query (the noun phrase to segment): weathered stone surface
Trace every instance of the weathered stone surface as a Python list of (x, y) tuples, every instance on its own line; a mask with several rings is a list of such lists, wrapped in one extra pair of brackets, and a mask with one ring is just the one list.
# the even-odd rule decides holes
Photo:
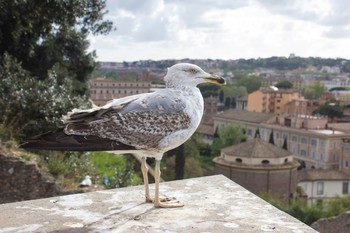
[(41, 198), (54, 196), (58, 195), (60, 191), (58, 185), (56, 185), (52, 178), (46, 175), (41, 174), (35, 163), (26, 161), (18, 157), (8, 156), (0, 152), (0, 203), (5, 203), (17, 201), (36, 199)]
[(318, 220), (311, 225), (312, 227), (321, 233), (329, 233), (333, 232), (340, 233), (349, 233), (350, 231), (350, 211), (348, 211), (338, 216), (327, 218), (323, 218)]
[[(163, 183), (160, 184), (161, 194), (174, 197), (186, 206), (181, 208), (167, 209), (155, 209), (152, 203), (144, 203), (144, 186), (139, 186), (63, 196), (37, 200), (12, 203), (0, 205), (0, 232), (27, 232), (31, 231), (38, 232), (193, 232), (292, 232), (296, 233), (316, 231), (292, 217), (274, 207), (230, 180), (221, 175)], [(155, 187), (151, 186), (151, 191)]]

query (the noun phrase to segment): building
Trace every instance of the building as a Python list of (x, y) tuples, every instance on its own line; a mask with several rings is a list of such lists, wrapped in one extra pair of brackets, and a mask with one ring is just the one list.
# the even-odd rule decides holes
[(213, 140), (213, 136), (215, 132), (214, 123), (214, 117), (217, 113), (217, 109), (218, 101), (216, 97), (210, 96), (211, 97), (204, 98), (204, 113), (202, 119), (202, 120), (197, 131), (199, 133), (203, 136), (204, 141), (209, 144), (211, 144)]
[(100, 106), (106, 104), (109, 100), (121, 98), (127, 96), (144, 93), (149, 93), (151, 88), (151, 83), (143, 81), (116, 81), (111, 79), (101, 78), (98, 78), (91, 80), (90, 85), (91, 92), (90, 94), (90, 98), (94, 103), (95, 105)]
[(288, 89), (286, 90), (276, 90), (269, 88), (262, 88), (248, 95), (248, 103), (247, 110), (252, 112), (271, 113), (279, 114), (283, 112), (286, 104), (293, 100), (301, 99), (302, 98), (299, 93), (295, 90)]
[(261, 139), (252, 139), (245, 142), (222, 149), (219, 157), (214, 158), (215, 168), (215, 173), (224, 175), (246, 188), (253, 193), (258, 194), (265, 192), (270, 193), (274, 196), (287, 200), (295, 194), (297, 182), (297, 169), (299, 164), (289, 152)]
[(348, 139), (344, 139), (340, 145), (340, 157), (339, 170), (346, 174), (350, 176), (350, 140)]
[(329, 170), (315, 169), (307, 170), (303, 169), (305, 170), (298, 171), (298, 186), (302, 187), (303, 191), (307, 194), (307, 201), (309, 205), (314, 204), (325, 199), (333, 198), (337, 196), (343, 196), (349, 194), (349, 190), (350, 176), (342, 172), (335, 170)]
[(240, 97), (236, 99), (236, 107), (235, 107), (236, 109), (245, 110), (247, 109), (248, 101), (248, 100), (247, 96), (242, 96), (244, 97)]
[(297, 99), (296, 99), (289, 102), (285, 105), (284, 110), (285, 113), (297, 115), (298, 114), (306, 115), (310, 115), (320, 106), (320, 102), (317, 100)]
[(291, 115), (285, 114), (278, 116), (272, 114), (252, 112), (233, 109), (217, 115), (214, 118), (214, 127), (219, 127), (231, 123), (242, 124), (246, 129), (246, 133), (249, 139), (254, 138), (255, 133), (258, 129), (262, 139), (269, 141), (270, 135), (273, 135), (275, 145), (281, 147), (286, 139), (288, 151), (307, 168), (335, 169), (339, 169), (341, 151), (340, 148), (344, 138), (350, 138), (350, 133), (348, 132), (328, 128), (327, 118), (303, 115)]
[(293, 85), (293, 89), (300, 90), (304, 88), (304, 82), (300, 77), (300, 76), (295, 75), (291, 77), (270, 76), (272, 77), (262, 77), (261, 82), (261, 86), (267, 88), (271, 86), (274, 86), (279, 83), (283, 81), (287, 81), (291, 83)]

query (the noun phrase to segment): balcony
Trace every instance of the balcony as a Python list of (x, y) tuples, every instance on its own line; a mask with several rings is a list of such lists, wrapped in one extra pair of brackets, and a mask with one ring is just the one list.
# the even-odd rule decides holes
[[(78, 194), (5, 204), (0, 205), (0, 232), (266, 232), (302, 232), (307, 233), (316, 231), (294, 218), (274, 207), (225, 177), (221, 175), (161, 183), (161, 194), (166, 194), (175, 198), (186, 206), (181, 208), (167, 209), (155, 209), (152, 204), (144, 202), (144, 188), (140, 186)], [(155, 187), (151, 186), (151, 191)]]

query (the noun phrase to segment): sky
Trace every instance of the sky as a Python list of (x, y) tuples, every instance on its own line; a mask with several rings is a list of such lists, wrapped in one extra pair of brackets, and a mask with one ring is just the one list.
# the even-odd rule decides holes
[(116, 30), (106, 35), (90, 36), (90, 50), (96, 50), (98, 61), (112, 61), (116, 62), (144, 60), (181, 59), (185, 58), (196, 59), (215, 59), (264, 58), (274, 56), (289, 56), (292, 52), (297, 56), (305, 57), (342, 58), (350, 59), (350, 0), (345, 0), (107, 0), (107, 13), (104, 18), (113, 21)]

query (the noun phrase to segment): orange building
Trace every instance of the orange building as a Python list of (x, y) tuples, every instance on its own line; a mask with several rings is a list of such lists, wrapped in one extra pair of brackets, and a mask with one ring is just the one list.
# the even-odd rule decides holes
[(304, 99), (300, 95), (297, 90), (275, 90), (268, 88), (263, 88), (248, 95), (248, 103), (247, 110), (253, 112), (272, 113), (279, 114), (284, 112), (286, 104), (293, 100), (300, 99)]

